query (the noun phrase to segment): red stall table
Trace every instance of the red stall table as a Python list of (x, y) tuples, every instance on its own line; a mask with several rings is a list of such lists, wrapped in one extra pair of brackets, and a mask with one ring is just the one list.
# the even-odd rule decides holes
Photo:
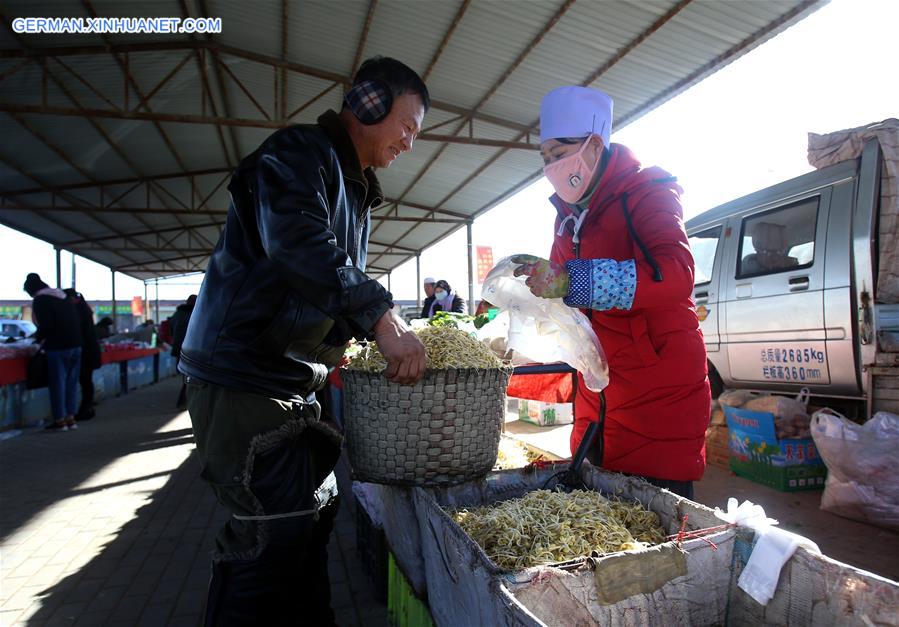
[(31, 355), (37, 352), (37, 346), (33, 344), (23, 345), (8, 345), (0, 345), (0, 386), (13, 384), (25, 381), (27, 376), (27, 365)]

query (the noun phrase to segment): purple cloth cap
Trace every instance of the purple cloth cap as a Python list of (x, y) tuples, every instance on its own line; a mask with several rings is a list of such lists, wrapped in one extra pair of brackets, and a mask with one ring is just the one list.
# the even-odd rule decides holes
[(568, 138), (580, 138), (594, 133), (602, 138), (604, 146), (608, 147), (611, 130), (613, 106), (613, 100), (606, 94), (598, 90), (579, 86), (564, 86), (550, 92), (542, 99), (540, 117), (540, 139), (541, 143), (549, 139)]

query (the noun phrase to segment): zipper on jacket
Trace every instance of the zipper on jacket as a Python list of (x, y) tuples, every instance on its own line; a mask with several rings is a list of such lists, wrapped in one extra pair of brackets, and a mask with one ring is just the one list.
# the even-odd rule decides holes
[(352, 247), (346, 252), (355, 266), (358, 262), (358, 254), (361, 247), (361, 239), (363, 227), (363, 221), (370, 209), (363, 204), (367, 195), (367, 186), (357, 179), (348, 176), (344, 176), (345, 181), (350, 181), (362, 187), (366, 192), (363, 196), (363, 202), (357, 210), (351, 212), (355, 219), (353, 227), (353, 236)]
[(628, 198), (628, 194), (624, 193), (621, 200), (623, 213), (626, 221), (626, 225), (633, 240), (644, 255), (644, 259), (653, 271), (653, 281), (658, 282), (663, 282), (663, 276), (659, 265), (637, 233), (634, 226), (627, 202)]

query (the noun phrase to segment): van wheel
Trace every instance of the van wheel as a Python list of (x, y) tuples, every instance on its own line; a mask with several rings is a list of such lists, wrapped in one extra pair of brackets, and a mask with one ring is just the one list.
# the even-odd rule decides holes
[(709, 361), (708, 366), (708, 376), (710, 384), (712, 400), (717, 400), (724, 390), (723, 382), (720, 376), (714, 367)]

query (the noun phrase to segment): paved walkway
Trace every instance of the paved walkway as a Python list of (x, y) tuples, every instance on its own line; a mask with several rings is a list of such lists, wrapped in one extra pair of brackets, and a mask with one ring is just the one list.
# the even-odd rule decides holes
[[(172, 409), (181, 380), (171, 379), (98, 405), (96, 418), (81, 425), (77, 432), (49, 433), (33, 429), (0, 442), (0, 625), (101, 625), (198, 626), (203, 610), (213, 539), (225, 516), (208, 489), (199, 479), (188, 415)], [(387, 608), (375, 600), (374, 589), (359, 569), (355, 549), (355, 514), (345, 464), (339, 476), (343, 502), (329, 549), (333, 604), (339, 625), (386, 626)]]

